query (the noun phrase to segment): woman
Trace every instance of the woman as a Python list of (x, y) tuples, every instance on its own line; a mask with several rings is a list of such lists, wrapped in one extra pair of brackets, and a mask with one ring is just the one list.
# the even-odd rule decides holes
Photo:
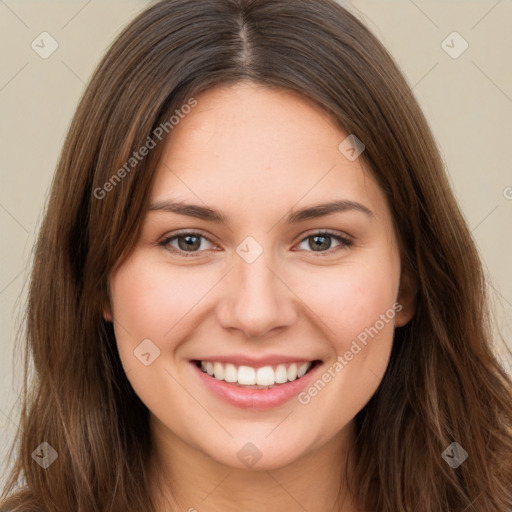
[(33, 357), (36, 374), (25, 395), (13, 473), (4, 492), (3, 509), (54, 511), (292, 510), (357, 512), (508, 511), (512, 505), (512, 384), (493, 353), (482, 269), (475, 246), (452, 193), (428, 125), (397, 66), (376, 38), (353, 16), (332, 0), (175, 0), (156, 3), (137, 17), (116, 40), (96, 71), (77, 110), (62, 152), (37, 246), (29, 297), (27, 355)]

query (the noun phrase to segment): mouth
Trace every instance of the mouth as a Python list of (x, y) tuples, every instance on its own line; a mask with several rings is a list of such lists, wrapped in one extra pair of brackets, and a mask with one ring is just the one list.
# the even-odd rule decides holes
[(250, 362), (244, 361), (244, 365), (236, 361), (191, 360), (192, 366), (202, 384), (216, 397), (233, 406), (244, 409), (269, 409), (284, 404), (300, 394), (314, 378), (322, 364), (322, 360), (302, 360), (282, 362), (275, 364), (256, 364), (252, 366)]
[(239, 365), (217, 361), (193, 360), (194, 364), (205, 373), (216, 380), (223, 381), (232, 385), (249, 389), (271, 389), (278, 386), (301, 379), (316, 366), (322, 362), (318, 360), (303, 362), (281, 363), (281, 364), (256, 367), (245, 365)]

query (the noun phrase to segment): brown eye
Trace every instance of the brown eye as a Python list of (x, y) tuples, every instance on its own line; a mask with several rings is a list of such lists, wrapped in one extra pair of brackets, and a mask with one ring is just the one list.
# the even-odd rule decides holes
[[(187, 257), (198, 255), (208, 249), (201, 249), (203, 239), (211, 244), (210, 240), (200, 233), (196, 232), (181, 232), (165, 238), (158, 245), (163, 247), (174, 253)], [(315, 252), (319, 254), (330, 254), (337, 251), (346, 249), (353, 245), (353, 241), (337, 233), (328, 231), (322, 231), (313, 233), (303, 238), (300, 243), (307, 243), (308, 247), (307, 252)], [(332, 249), (332, 242), (333, 239), (339, 244)]]
[[(327, 252), (334, 252), (345, 249), (353, 245), (353, 242), (347, 238), (335, 233), (327, 231), (313, 233), (302, 239), (301, 243), (308, 242), (308, 247), (313, 250), (308, 252), (326, 253)], [(332, 243), (332, 239), (336, 240), (340, 244), (331, 251)]]
[[(201, 253), (200, 249), (204, 239), (211, 243), (208, 239), (199, 233), (195, 232), (183, 232), (166, 238), (159, 243), (160, 246), (167, 248), (173, 252), (181, 253), (185, 256), (195, 256), (195, 253)], [(176, 241), (178, 246), (172, 244)]]

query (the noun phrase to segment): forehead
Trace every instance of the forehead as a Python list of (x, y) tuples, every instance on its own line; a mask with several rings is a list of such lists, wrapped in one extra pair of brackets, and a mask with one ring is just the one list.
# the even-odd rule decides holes
[[(295, 145), (297, 153), (309, 152), (336, 145), (341, 131), (335, 124), (331, 116), (313, 101), (290, 90), (272, 88), (251, 82), (241, 82), (236, 84), (221, 86), (207, 90), (197, 97), (198, 105), (173, 128), (168, 145), (175, 154), (178, 149), (185, 150), (184, 145), (195, 151), (212, 151), (222, 143), (239, 143), (232, 147), (233, 156), (240, 156), (244, 153), (248, 161), (251, 156), (277, 157), (282, 146)], [(274, 151), (269, 156), (268, 150)]]
[(372, 209), (377, 211), (385, 206), (382, 192), (359, 158), (351, 162), (337, 147), (349, 135), (336, 124), (330, 115), (312, 101), (288, 90), (271, 88), (258, 84), (243, 82), (211, 89), (195, 97), (198, 104), (175, 125), (167, 141), (152, 191), (152, 203), (165, 200), (171, 196), (196, 203), (201, 202), (226, 211), (230, 207), (248, 209), (251, 205), (268, 209), (272, 206), (289, 209), (298, 202), (302, 206), (312, 203), (344, 198), (373, 205)]

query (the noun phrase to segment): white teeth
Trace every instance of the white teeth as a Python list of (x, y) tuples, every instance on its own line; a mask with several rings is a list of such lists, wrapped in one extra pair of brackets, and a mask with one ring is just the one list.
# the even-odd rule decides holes
[(305, 375), (305, 374), (309, 368), (309, 363), (302, 363), (298, 368), (297, 373), (297, 377), (299, 378)]
[(226, 364), (225, 367), (224, 380), (227, 382), (232, 383), (237, 382), (238, 378), (238, 373), (236, 367), (232, 364)]
[(257, 369), (256, 376), (256, 384), (266, 386), (275, 384), (275, 376), (273, 368), (270, 366), (264, 366), (266, 367), (261, 367)]
[(293, 363), (288, 367), (287, 372), (287, 376), (288, 380), (292, 381), (296, 379), (297, 377), (297, 367), (296, 363)]
[(244, 385), (256, 385), (256, 372), (254, 368), (246, 366), (240, 366), (238, 369), (238, 383)]
[(213, 369), (215, 378), (219, 380), (224, 380), (225, 372), (224, 373), (224, 368), (222, 364), (218, 362), (215, 362), (213, 365)]
[(226, 363), (206, 361), (201, 361), (200, 364), (201, 369), (218, 380), (222, 380), (229, 383), (238, 383), (239, 385), (252, 387), (261, 386), (273, 386), (277, 384), (283, 384), (289, 381), (293, 381), (304, 376), (311, 367), (313, 362), (282, 364), (275, 366), (268, 365), (257, 369), (252, 367), (243, 365), (238, 367), (230, 363)]
[(286, 366), (283, 364), (281, 364), (277, 366), (275, 373), (275, 382), (278, 383), (283, 383), (287, 382), (288, 379)]

